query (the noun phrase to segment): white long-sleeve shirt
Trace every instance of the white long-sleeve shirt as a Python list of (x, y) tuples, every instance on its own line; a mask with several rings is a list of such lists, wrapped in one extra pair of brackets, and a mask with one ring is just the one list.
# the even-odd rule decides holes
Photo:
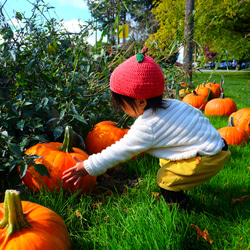
[(167, 104), (167, 109), (159, 109), (154, 113), (150, 108), (137, 118), (126, 135), (119, 141), (103, 150), (101, 153), (90, 155), (88, 159), (84, 161), (85, 168), (90, 175), (97, 176), (103, 173), (108, 169), (120, 163), (128, 160), (134, 156), (143, 152), (150, 154), (156, 157), (171, 160), (178, 160), (190, 158), (199, 155), (214, 155), (221, 151), (223, 144), (221, 137), (217, 130), (211, 125), (208, 118), (204, 117), (202, 112), (186, 103), (178, 100), (168, 99), (163, 100)]

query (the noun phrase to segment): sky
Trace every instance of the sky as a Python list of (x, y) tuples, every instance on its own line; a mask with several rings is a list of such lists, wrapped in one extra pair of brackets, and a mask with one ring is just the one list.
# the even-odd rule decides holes
[[(91, 15), (85, 0), (43, 0), (45, 4), (47, 4), (52, 7), (56, 7), (54, 9), (50, 9), (50, 16), (56, 18), (58, 21), (63, 18), (64, 25), (67, 30), (71, 32), (76, 32), (80, 29), (78, 24), (80, 20), (81, 25), (87, 22), (85, 21), (91, 20)], [(4, 4), (3, 11), (4, 15), (8, 14), (8, 19), (13, 19), (15, 16), (15, 11), (25, 13), (25, 17), (29, 17), (31, 13), (33, 7), (31, 3), (36, 2), (36, 0), (0, 0), (0, 5)], [(88, 39), (88, 43), (95, 44), (95, 35), (94, 35)], [(100, 35), (98, 33), (98, 38)]]

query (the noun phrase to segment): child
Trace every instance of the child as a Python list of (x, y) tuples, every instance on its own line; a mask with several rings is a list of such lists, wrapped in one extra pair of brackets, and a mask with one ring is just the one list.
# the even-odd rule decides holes
[(65, 171), (62, 179), (68, 182), (73, 181), (76, 186), (82, 177), (88, 174), (95, 176), (103, 174), (106, 170), (139, 154), (145, 152), (159, 158), (160, 168), (157, 174), (157, 183), (161, 189), (162, 194), (165, 200), (169, 204), (178, 204), (185, 209), (187, 202), (187, 197), (182, 190), (189, 190), (207, 181), (220, 171), (232, 154), (227, 149), (226, 142), (222, 139), (216, 129), (209, 123), (209, 119), (205, 118), (199, 110), (179, 100), (167, 99), (162, 98), (165, 86), (164, 76), (160, 68), (151, 57), (144, 55), (147, 49), (143, 48), (142, 52), (128, 59), (117, 67), (112, 74), (110, 80), (110, 86), (112, 93), (113, 104), (115, 108), (121, 108), (132, 117), (137, 117), (137, 118), (127, 134), (119, 141), (103, 150), (101, 153), (90, 155), (88, 159), (83, 162), (74, 157), (77, 164), (73, 167)]

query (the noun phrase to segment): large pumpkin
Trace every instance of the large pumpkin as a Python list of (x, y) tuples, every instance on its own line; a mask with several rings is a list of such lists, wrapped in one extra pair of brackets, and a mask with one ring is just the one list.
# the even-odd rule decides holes
[(195, 92), (197, 91), (193, 91), (192, 93), (186, 95), (182, 100), (182, 101), (187, 103), (196, 108), (201, 109), (199, 110), (204, 110), (205, 107), (207, 103), (207, 98), (203, 95), (199, 95)]
[(225, 98), (223, 92), (220, 96), (220, 98), (216, 98), (209, 101), (206, 106), (205, 109), (205, 114), (209, 116), (228, 116), (234, 112), (238, 111), (237, 110), (237, 107), (235, 102), (230, 98)]
[(249, 141), (249, 136), (247, 132), (239, 128), (230, 126), (226, 126), (228, 127), (225, 127), (218, 129), (218, 131), (223, 139), (225, 139), (228, 144), (233, 145), (243, 145)]
[(0, 203), (0, 250), (11, 250), (15, 249), (22, 250), (39, 250), (43, 249), (48, 250), (67, 250), (71, 249), (70, 238), (65, 224), (61, 217), (55, 212), (45, 207), (38, 204), (26, 201), (21, 201), (21, 195), (19, 191), (13, 190), (6, 190), (4, 203)]
[(69, 190), (73, 193), (78, 190), (81, 190), (79, 194), (88, 193), (95, 187), (96, 181), (96, 177), (89, 175), (85, 176), (81, 181), (79, 185), (74, 186), (73, 182), (66, 183), (66, 182), (61, 180), (64, 171), (76, 165), (76, 163), (71, 156), (75, 155), (78, 159), (83, 161), (87, 159), (88, 155), (82, 150), (71, 146), (71, 142), (73, 130), (70, 126), (67, 126), (65, 130), (65, 135), (63, 143), (55, 142), (43, 143), (35, 145), (28, 149), (24, 154), (31, 155), (37, 155), (41, 157), (34, 161), (38, 164), (42, 164), (46, 166), (51, 177), (43, 176), (36, 172), (33, 166), (29, 166), (22, 180), (31, 190), (35, 190), (37, 192), (41, 189), (48, 189), (52, 191), (56, 190), (59, 191), (61, 183), (64, 191), (69, 191)]
[(127, 121), (131, 118), (127, 115), (124, 115), (122, 119), (117, 123), (110, 121), (103, 121), (99, 123), (96, 124), (93, 129), (89, 131), (85, 140), (86, 149), (89, 155), (101, 152), (102, 150), (120, 140), (129, 130), (129, 129), (126, 125)]
[(229, 124), (232, 126), (238, 127), (244, 130), (249, 134), (250, 134), (250, 108), (244, 108), (232, 113), (229, 117)]

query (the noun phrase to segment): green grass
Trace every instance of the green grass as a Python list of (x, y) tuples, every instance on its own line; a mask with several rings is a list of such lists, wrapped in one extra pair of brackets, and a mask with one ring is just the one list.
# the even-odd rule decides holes
[[(161, 196), (154, 196), (152, 192), (160, 192), (159, 188), (156, 184), (156, 174), (159, 168), (157, 159), (149, 156), (143, 158), (139, 160), (127, 162), (121, 166), (131, 179), (138, 179), (138, 185), (134, 188), (129, 188), (126, 194), (122, 195), (117, 191), (111, 196), (104, 194), (100, 196), (92, 194), (79, 197), (68, 195), (44, 192), (38, 195), (27, 193), (23, 198), (50, 208), (62, 216), (68, 228), (71, 237), (72, 249), (161, 249), (237, 249), (250, 249), (250, 197), (233, 205), (232, 200), (236, 198), (240, 198), (250, 194), (250, 144), (243, 147), (230, 146), (232, 156), (225, 166), (214, 178), (190, 191), (191, 197), (188, 207), (190, 212), (181, 211), (176, 209), (170, 210)], [(225, 78), (224, 92), (226, 96), (234, 99), (238, 108), (250, 107), (249, 93), (250, 73), (222, 73)], [(197, 231), (191, 227), (191, 223), (197, 226), (202, 230), (207, 230), (214, 243), (210, 244), (201, 237), (197, 240)], [(209, 117), (212, 124), (217, 128), (227, 126), (227, 117)], [(208, 73), (198, 73), (198, 82), (202, 82), (209, 77)], [(211, 81), (215, 80), (220, 83), (221, 73), (216, 73), (211, 77)], [(96, 208), (92, 204), (97, 204)]]

